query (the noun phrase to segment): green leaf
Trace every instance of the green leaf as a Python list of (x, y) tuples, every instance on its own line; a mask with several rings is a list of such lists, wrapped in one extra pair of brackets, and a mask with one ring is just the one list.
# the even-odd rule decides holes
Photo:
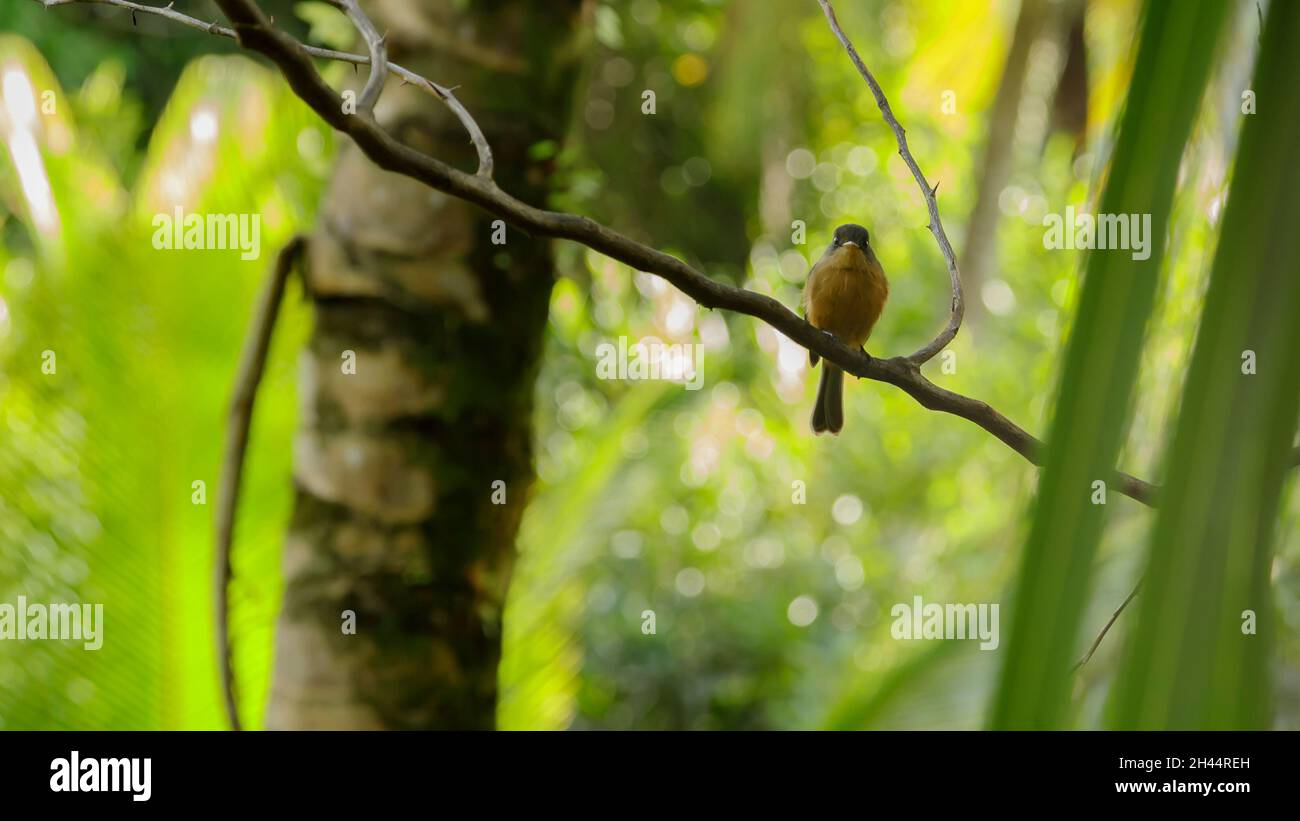
[(1090, 254), (1073, 335), (1069, 339), (1055, 413), (1050, 427), (1038, 497), (1016, 589), (1007, 655), (992, 713), (992, 726), (999, 728), (1051, 728), (1066, 725), (1070, 671), (1106, 506), (1094, 503), (1094, 483), (1111, 475), (1127, 424), (1140, 350), (1157, 288), (1172, 197), (1182, 152), (1203, 92), (1224, 15), (1223, 2), (1185, 4), (1153, 0), (1146, 7), (1136, 65), (1099, 210), (1101, 214), (1150, 214), (1149, 259), (1138, 260), (1127, 250), (1097, 250)]
[(1300, 141), (1300, 100), (1291, 85), (1300, 72), (1300, 6), (1293, 3), (1271, 4), (1254, 85), (1260, 113), (1247, 115), (1201, 325), (1169, 457), (1168, 483), (1163, 492), (1134, 630), (1125, 649), (1112, 699), (1109, 723), (1116, 728), (1167, 729), (1265, 728), (1270, 724), (1268, 664), (1274, 629), (1269, 579), (1274, 531), (1300, 403), (1300, 244), (1300, 169), (1293, 154)]

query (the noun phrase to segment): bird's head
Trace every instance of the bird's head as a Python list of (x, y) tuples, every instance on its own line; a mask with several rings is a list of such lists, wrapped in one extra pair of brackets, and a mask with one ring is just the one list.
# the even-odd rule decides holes
[(847, 246), (855, 247), (864, 251), (869, 247), (869, 235), (867, 229), (860, 225), (854, 224), (845, 224), (840, 226), (835, 230), (832, 243), (832, 250)]

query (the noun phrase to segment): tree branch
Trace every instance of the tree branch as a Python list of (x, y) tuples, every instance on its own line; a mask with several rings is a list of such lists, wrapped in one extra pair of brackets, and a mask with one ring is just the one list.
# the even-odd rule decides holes
[(384, 38), (380, 36), (374, 25), (361, 9), (357, 0), (332, 0), (332, 4), (346, 14), (367, 45), (370, 61), (371, 72), (359, 100), (359, 108), (372, 116), (374, 107), (382, 92), (387, 73), (387, 54)]
[[(331, 126), (352, 138), (360, 150), (379, 167), (415, 179), (435, 189), (474, 204), (532, 234), (571, 240), (634, 268), (664, 278), (703, 307), (743, 313), (767, 323), (793, 341), (859, 377), (899, 386), (925, 408), (952, 414), (977, 424), (1036, 465), (1041, 465), (1042, 443), (986, 403), (936, 386), (919, 369), (954, 337), (960, 327), (963, 305), (955, 258), (939, 220), (935, 195), (908, 151), (904, 134), (873, 76), (865, 73), (882, 110), (898, 138), (901, 154), (924, 191), (931, 214), (930, 228), (948, 261), (954, 297), (948, 325), (933, 342), (908, 357), (873, 358), (814, 328), (774, 298), (715, 281), (678, 258), (637, 242), (587, 217), (536, 208), (501, 190), (486, 174), (468, 174), (406, 146), (389, 135), (369, 117), (346, 113), (337, 94), (322, 79), (309, 58), (316, 56), (366, 63), (367, 57), (320, 50), (302, 44), (273, 25), (253, 0), (214, 0), (231, 23), (231, 28), (216, 27), (211, 33), (234, 37), (241, 46), (267, 56), (280, 70), (294, 92)], [(1156, 489), (1147, 482), (1117, 471), (1107, 481), (1115, 491), (1153, 507)], [(118, 0), (37, 0), (50, 6), (92, 1), (157, 13), (163, 10)], [(188, 17), (177, 21), (207, 31), (210, 26)]]
[[(468, 133), (478, 155), (478, 175), (490, 179), (493, 173), (494, 163), (490, 146), (477, 123), (449, 88), (440, 85), (394, 63), (385, 63), (387, 72), (427, 92), (447, 105)], [(215, 22), (209, 23), (174, 10), (171, 5), (164, 7), (151, 6), (124, 0), (34, 0), (47, 8), (66, 5), (106, 5), (130, 10), (134, 16), (136, 12), (158, 16), (188, 27), (217, 36), (238, 40), (235, 30)], [(372, 61), (370, 56), (311, 46), (293, 41), (298, 49), (311, 57), (360, 65), (369, 65)], [(374, 71), (361, 96), (362, 101), (367, 99), (366, 91), (377, 80)], [(347, 0), (329, 0), (337, 7)], [(382, 72), (377, 79), (382, 86)], [(373, 92), (376, 101), (379, 92)]]
[(289, 275), (296, 260), (305, 247), (305, 240), (300, 236), (294, 238), (280, 251), (270, 277), (264, 287), (250, 325), (237, 370), (234, 395), (231, 400), (215, 516), (216, 544), (216, 624), (224, 702), (232, 729), (240, 730), (240, 723), (234, 691), (232, 652), (228, 629), (229, 589), (232, 574), (231, 551), (236, 510), (257, 390), (262, 377), (273, 331)]

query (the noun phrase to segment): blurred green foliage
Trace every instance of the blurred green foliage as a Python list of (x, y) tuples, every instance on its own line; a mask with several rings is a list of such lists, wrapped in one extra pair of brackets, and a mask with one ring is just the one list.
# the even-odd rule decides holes
[(1170, 453), (1170, 478), (1156, 522), (1137, 620), (1113, 696), (1112, 725), (1124, 729), (1268, 728), (1271, 716), (1270, 662), (1277, 631), (1269, 582), (1273, 571), (1272, 545), (1281, 492), (1294, 461), (1290, 456), (1300, 402), (1300, 323), (1300, 238), (1293, 229), (1300, 217), (1294, 194), (1300, 175), (1289, 157), (1300, 140), (1300, 100), (1285, 87), (1300, 70), (1300, 54), (1293, 46), (1300, 34), (1300, 6), (1279, 3), (1271, 9), (1251, 90), (1279, 104), (1251, 117), (1245, 125), (1202, 321)]
[[(972, 642), (910, 642), (890, 638), (890, 607), (920, 594), (929, 602), (1003, 602), (1021, 556), (1038, 471), (971, 423), (927, 411), (883, 383), (847, 385), (845, 434), (814, 439), (806, 426), (814, 389), (803, 351), (751, 319), (700, 310), (663, 283), (563, 242), (542, 373), (537, 385), (537, 487), (525, 517), (506, 620), (499, 725), (510, 728), (982, 727), (1005, 646), (985, 653)], [(212, 631), (210, 506), (191, 505), (192, 481), (205, 479), (211, 503), (231, 377), (254, 294), (279, 242), (308, 225), (331, 157), (332, 138), (273, 75), (242, 57), (191, 58), (226, 46), (196, 32), (162, 31), (152, 40), (119, 18), (111, 31), (58, 11), (12, 12), (26, 38), (2, 41), (0, 71), (19, 63), (34, 91), (55, 89), (59, 114), (43, 119), (41, 150), (61, 228), (48, 236), (37, 228), (9, 151), (0, 164), (0, 601), (57, 597), (105, 603), (108, 641), (97, 654), (55, 642), (0, 643), (0, 727), (221, 727)], [(794, 307), (805, 274), (840, 221), (866, 224), (892, 282), (892, 297), (868, 350), (883, 357), (914, 350), (943, 326), (949, 298), (943, 263), (927, 231), (924, 205), (870, 97), (812, 3), (620, 0), (596, 4), (595, 40), (569, 143), (554, 155), (564, 187), (556, 206), (580, 211)], [(1087, 16), (1091, 98), (1087, 152), (1076, 158), (1071, 137), (1017, 142), (1016, 172), (1000, 199), (999, 266), (977, 294), (989, 316), (955, 340), (956, 373), (926, 367), (937, 384), (984, 399), (1032, 432), (1043, 433), (1078, 293), (1082, 254), (1043, 250), (1042, 214), (1094, 204), (1109, 154), (1108, 136), (1129, 82), (1137, 7), (1121, 0), (1095, 0)], [(940, 211), (958, 248), (979, 175), (975, 167), (1016, 3), (841, 2), (840, 19), (885, 89), (926, 175), (940, 182)], [(1192, 347), (1240, 121), (1235, 114), (1258, 32), (1253, 5), (1230, 18), (1231, 47), (1212, 69), (1210, 91), (1193, 129), (1171, 215), (1166, 278), (1140, 358), (1134, 413), (1118, 463), (1154, 482)], [(296, 353), (310, 317), (290, 298), (258, 403), (237, 537), (234, 631), (244, 716), (256, 727), (267, 685), (280, 549), (289, 503)], [(1300, 539), (1294, 483), (1284, 493), (1273, 574), (1279, 618), (1273, 725), (1300, 728)], [(237, 253), (155, 253), (148, 218), (175, 197), (211, 211), (263, 213), (262, 259), (240, 263)], [(1128, 499), (1111, 498), (1078, 653), (1136, 581), (1153, 514)], [(595, 347), (620, 336), (704, 343), (704, 388), (597, 379)], [(1076, 681), (1076, 726), (1096, 727), (1130, 621), (1128, 613)], [(208, 110), (219, 124), (216, 143), (198, 150), (193, 118)], [(41, 374), (41, 351), (58, 352), (58, 374)], [(656, 91), (656, 113), (642, 114), (645, 90)], [(796, 219), (807, 224), (806, 243), (791, 241)], [(643, 634), (644, 611), (655, 611), (655, 634)], [(176, 62), (149, 59), (164, 46)]]
[[(1139, 363), (1128, 352), (1142, 349), (1164, 259), (1165, 239), (1182, 151), (1204, 92), (1210, 62), (1199, 58), (1215, 51), (1226, 10), (1221, 2), (1201, 4), (1190, 14), (1166, 0), (1152, 0), (1146, 6), (1138, 55), (1098, 213), (1109, 215), (1141, 215), (1147, 243), (1147, 254), (1097, 250), (1090, 253), (1075, 328), (1066, 350), (1033, 521), (1016, 587), (1015, 613), (992, 718), (993, 726), (1000, 729), (1054, 729), (1065, 725), (1072, 673), (1071, 662), (1108, 502), (1106, 485), (1127, 425)], [(1076, 227), (1068, 219), (1063, 230), (1073, 233)]]
[[(136, 164), (135, 184), (125, 186), (112, 160), (135, 153), (139, 108), (112, 57), (72, 91), (63, 90), (35, 49), (13, 37), (0, 40), (11, 153), (0, 174), (8, 241), (0, 256), (0, 432), (0, 601), (84, 601), (104, 604), (106, 643), (95, 653), (61, 642), (0, 642), (0, 727), (220, 727), (212, 619), (211, 506), (195, 503), (198, 481), (211, 504), (231, 380), (254, 295), (278, 244), (308, 223), (329, 166), (332, 137), (273, 74), (242, 57), (204, 57), (186, 67)], [(278, 604), (278, 554), (291, 496), (288, 449), (268, 445), (293, 435), (294, 353), (304, 337), (308, 316), (297, 306), (286, 314), (260, 404), (245, 502), (241, 505), (232, 620), (249, 701), (259, 711), (269, 672), (270, 626)], [(242, 262), (238, 251), (155, 251), (153, 217), (177, 206), (193, 212), (261, 214), (261, 259)], [(11, 113), (24, 92), (39, 102), (48, 90), (53, 108), (34, 131), (44, 144), (37, 161), (14, 151), (20, 126)], [(58, 222), (50, 227), (35, 216), (52, 202)], [(45, 178), (49, 188), (19, 180), (20, 162), (27, 180)], [(53, 352), (54, 373), (43, 372), (46, 351)]]

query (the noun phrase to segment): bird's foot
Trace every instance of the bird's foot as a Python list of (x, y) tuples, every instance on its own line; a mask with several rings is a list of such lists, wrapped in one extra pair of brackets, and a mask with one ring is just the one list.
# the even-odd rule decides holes
[[(873, 357), (865, 350), (865, 346), (860, 346), (859, 349), (860, 351), (867, 360), (869, 364), (873, 361)], [(857, 378), (860, 380), (865, 377), (859, 375)]]

